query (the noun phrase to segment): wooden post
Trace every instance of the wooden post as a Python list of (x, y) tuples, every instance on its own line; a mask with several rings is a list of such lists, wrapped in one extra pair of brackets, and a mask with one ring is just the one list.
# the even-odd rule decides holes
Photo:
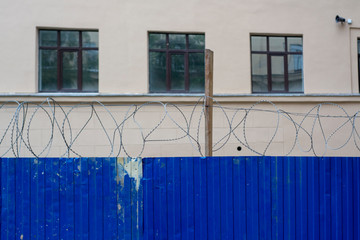
[(205, 51), (205, 156), (212, 156), (212, 148), (213, 144), (212, 139), (213, 117), (213, 83), (213, 53), (211, 50), (207, 49)]

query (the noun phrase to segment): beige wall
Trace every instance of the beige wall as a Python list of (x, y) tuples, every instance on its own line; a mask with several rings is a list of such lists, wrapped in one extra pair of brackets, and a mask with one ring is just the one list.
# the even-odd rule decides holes
[[(50, 100), (39, 104), (46, 99), (32, 96), (30, 103), (17, 108), (17, 104), (8, 102), (0, 107), (0, 156), (38, 156), (42, 157), (111, 156), (152, 157), (167, 156), (204, 156), (204, 138), (205, 132), (203, 110), (203, 102), (196, 106), (197, 97), (183, 98), (180, 103), (177, 98), (129, 97), (121, 97), (99, 98), (106, 108), (97, 102), (91, 102), (91, 98), (65, 97), (56, 99), (62, 108)], [(218, 97), (214, 109), (213, 134), (214, 156), (241, 156), (258, 155), (285, 156), (360, 156), (360, 127), (359, 110), (360, 100), (356, 97), (339, 97), (296, 97), (292, 98), (272, 97), (263, 102), (258, 102), (263, 98), (253, 97)], [(334, 104), (320, 104), (331, 100)], [(66, 142), (71, 149), (68, 156)], [(161, 103), (164, 99), (168, 101), (166, 106)], [(12, 99), (2, 97), (1, 102)], [(77, 105), (87, 100), (91, 103)], [(146, 103), (151, 100), (159, 100), (151, 103)], [(242, 147), (241, 151), (236, 150), (238, 146)], [(136, 114), (132, 115), (136, 108)], [(176, 104), (178, 108), (171, 105)]]
[[(148, 31), (198, 32), (206, 34), (206, 48), (212, 49), (215, 53), (214, 90), (216, 94), (251, 94), (250, 65), (250, 48), (249, 37), (251, 33), (272, 34), (298, 34), (303, 36), (304, 88), (305, 94), (319, 93), (330, 94), (345, 93), (343, 94), (358, 93), (356, 49), (356, 40), (360, 35), (360, 2), (356, 0), (340, 1), (334, 0), (302, 1), (280, 0), (273, 1), (265, 0), (246, 0), (241, 2), (233, 0), (215, 1), (211, 0), (183, 1), (176, 0), (172, 1), (161, 0), (149, 1), (134, 0), (130, 1), (111, 0), (107, 1), (91, 0), (64, 1), (44, 0), (23, 1), (1, 0), (0, 5), (0, 25), (2, 30), (0, 70), (2, 74), (0, 93), (37, 93), (37, 28), (98, 29), (100, 42), (99, 69), (99, 92), (119, 94), (128, 93), (148, 93), (148, 80), (147, 37)], [(335, 23), (334, 19), (337, 14), (353, 20), (353, 25)]]

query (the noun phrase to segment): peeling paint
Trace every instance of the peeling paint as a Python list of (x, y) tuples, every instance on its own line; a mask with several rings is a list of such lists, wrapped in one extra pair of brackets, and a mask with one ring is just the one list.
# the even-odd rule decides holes
[(124, 169), (126, 174), (135, 181), (135, 185), (136, 191), (138, 191), (140, 186), (141, 180), (143, 175), (142, 168), (142, 162), (140, 158), (132, 158), (124, 164)]

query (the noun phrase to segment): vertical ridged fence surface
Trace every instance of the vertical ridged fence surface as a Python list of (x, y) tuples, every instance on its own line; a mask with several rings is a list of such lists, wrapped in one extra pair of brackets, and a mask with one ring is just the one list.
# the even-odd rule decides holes
[(143, 160), (144, 176), (143, 180), (144, 194), (144, 239), (234, 239), (238, 240), (277, 239), (301, 240), (320, 239), (360, 239), (360, 163), (359, 158), (275, 157), (214, 157), (210, 158), (148, 158)]
[(0, 163), (0, 171), (1, 175), (0, 182), (1, 189), (0, 196), (0, 240), (53, 239), (62, 239), (66, 240), (75, 239), (142, 239), (143, 208), (141, 179), (142, 171), (141, 159), (115, 158), (41, 158), (37, 159), (31, 158), (1, 158)]
[(360, 239), (360, 158), (274, 157), (213, 157), (211, 158), (149, 158), (139, 159), (117, 158), (75, 158), (71, 159), (53, 158), (44, 159), (22, 158), (0, 158), (0, 240), (51, 239), (107, 239), (239, 239), (243, 240), (272, 239)]

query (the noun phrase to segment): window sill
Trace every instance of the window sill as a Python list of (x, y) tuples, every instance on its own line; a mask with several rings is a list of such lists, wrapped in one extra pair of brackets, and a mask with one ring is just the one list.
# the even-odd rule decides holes
[[(97, 101), (107, 103), (136, 103), (155, 102), (159, 101), (164, 102), (195, 103), (205, 94), (166, 93), (162, 94), (158, 93), (144, 94), (115, 94), (93, 93), (0, 93), (0, 102), (13, 101), (17, 101), (21, 102), (26, 101), (39, 103), (44, 101), (48, 98), (51, 98), (59, 102), (69, 102), (73, 103), (78, 102), (90, 102)], [(312, 102), (316, 103), (325, 102), (332, 102), (336, 103), (345, 102), (353, 102), (360, 103), (360, 94), (282, 94), (275, 94), (214, 94), (214, 99), (220, 103), (254, 103), (263, 100), (274, 102), (287, 102), (291, 103), (298, 102)]]

